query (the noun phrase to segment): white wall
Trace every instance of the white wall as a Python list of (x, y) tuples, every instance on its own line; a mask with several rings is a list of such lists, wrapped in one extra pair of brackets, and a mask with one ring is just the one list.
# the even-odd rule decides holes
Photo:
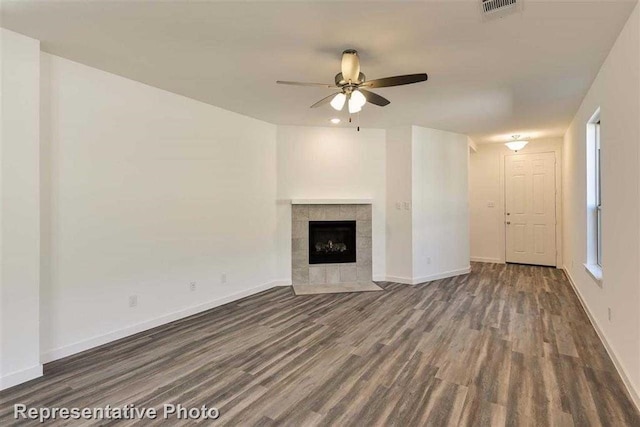
[(469, 272), (468, 207), (468, 139), (465, 135), (414, 126), (391, 128), (387, 134), (387, 206), (388, 212), (387, 235), (387, 280), (403, 283), (415, 284)]
[(468, 190), (468, 139), (466, 135), (415, 126), (412, 126), (412, 175), (413, 267), (413, 282), (421, 282), (466, 273), (469, 268), (469, 213)]
[[(2, 374), (20, 372), (9, 386), (41, 373), (41, 364), (290, 281), (290, 198), (373, 198), (373, 280), (387, 279), (387, 233), (398, 250), (390, 259), (407, 263), (409, 281), (432, 279), (449, 272), (445, 260), (463, 258), (466, 242), (455, 233), (465, 233), (466, 215), (460, 202), (466, 195), (466, 137), (422, 128), (398, 130), (404, 150), (388, 144), (386, 131), (378, 129), (277, 127), (39, 51), (38, 42), (2, 31), (13, 39), (11, 44), (3, 43), (2, 194)], [(392, 221), (386, 222), (387, 208), (396, 197), (403, 203)], [(439, 240), (453, 236), (460, 244), (451, 252)], [(387, 199), (387, 184), (394, 190), (393, 198)], [(137, 306), (130, 307), (130, 297), (137, 297)], [(451, 168), (455, 175), (440, 176)], [(393, 171), (393, 178), (387, 181), (387, 171)], [(426, 256), (434, 261), (423, 265)]]
[(39, 195), (39, 137), (38, 133), (39, 111), (39, 65), (40, 57), (38, 41), (0, 28), (1, 94), (0, 185), (0, 389), (5, 388), (42, 375), (39, 350), (39, 290), (40, 230)]
[[(46, 246), (44, 250), (42, 301), (43, 305), (42, 340), (45, 362), (272, 286), (276, 269), (276, 126), (268, 124), (47, 54), (42, 54), (42, 91), (43, 185)], [(129, 308), (129, 296), (138, 295), (137, 307)], [(190, 282), (197, 282), (197, 291), (189, 291)]]
[[(503, 143), (494, 144), (480, 144), (476, 146), (476, 151), (470, 154), (469, 171), (470, 234), (471, 256), (472, 261), (501, 263), (505, 263), (505, 249), (504, 172), (505, 156), (513, 154)], [(524, 149), (518, 151), (523, 154), (530, 153), (554, 152), (556, 156), (556, 218), (558, 223), (556, 229), (556, 242), (558, 254), (557, 265), (562, 267), (562, 181), (561, 177), (562, 153), (562, 138), (557, 138), (532, 140)], [(493, 207), (489, 206), (493, 202)]]
[[(565, 136), (563, 153), (564, 159), (563, 173), (564, 201), (564, 265), (625, 380), (635, 394), (636, 404), (640, 404), (640, 161), (640, 9), (636, 6), (573, 120)], [(601, 287), (585, 272), (586, 250), (586, 123), (599, 106), (601, 125), (603, 272)], [(612, 311), (612, 319), (608, 319), (608, 308)]]
[(279, 280), (290, 283), (291, 279), (291, 199), (327, 199), (344, 198), (358, 199), (369, 198), (373, 199), (372, 235), (373, 276), (374, 280), (383, 280), (386, 271), (385, 262), (385, 131), (378, 129), (362, 129), (359, 133), (353, 128), (339, 128), (279, 126), (277, 130), (277, 157), (278, 183), (277, 198), (279, 202), (278, 225)]
[(412, 197), (412, 130), (410, 126), (394, 128), (387, 130), (386, 156), (387, 216), (386, 241), (387, 249), (387, 270), (386, 274), (389, 280), (410, 280), (413, 276), (413, 262), (412, 213), (411, 209)]

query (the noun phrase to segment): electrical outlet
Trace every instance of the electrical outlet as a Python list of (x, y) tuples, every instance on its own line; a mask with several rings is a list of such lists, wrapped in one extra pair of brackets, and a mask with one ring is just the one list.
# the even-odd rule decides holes
[(401, 210), (402, 205), (401, 202), (397, 201), (399, 202), (396, 202), (395, 206), (397, 210)]
[(404, 202), (404, 209), (406, 210), (410, 210), (411, 206), (411, 203), (409, 202)]
[(196, 291), (196, 286), (197, 286), (196, 282), (190, 282), (190, 290), (192, 291)]
[(138, 303), (138, 299), (137, 295), (131, 295), (133, 296), (129, 296), (129, 307), (132, 308), (137, 307)]
[(609, 322), (612, 322), (612, 311), (610, 307), (608, 309), (608, 318)]
[(222, 275), (221, 273), (220, 282), (223, 284), (227, 283), (227, 275), (228, 274), (224, 273)]
[(426, 258), (426, 263), (429, 264), (431, 264), (431, 258), (429, 257)]
[(493, 201), (488, 201), (487, 203), (487, 207), (492, 208), (496, 207), (495, 206), (495, 202)]

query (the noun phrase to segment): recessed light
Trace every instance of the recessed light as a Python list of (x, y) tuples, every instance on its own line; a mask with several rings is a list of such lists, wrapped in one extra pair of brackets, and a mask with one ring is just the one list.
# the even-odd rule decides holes
[(334, 124), (336, 124), (340, 123), (341, 120), (338, 118), (333, 118), (329, 120), (331, 121), (330, 122)]

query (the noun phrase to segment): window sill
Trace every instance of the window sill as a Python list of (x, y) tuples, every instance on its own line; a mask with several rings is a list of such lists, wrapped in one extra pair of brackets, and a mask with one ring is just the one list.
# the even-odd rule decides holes
[(602, 269), (599, 265), (593, 264), (584, 264), (585, 269), (587, 272), (598, 285), (598, 286), (602, 286)]

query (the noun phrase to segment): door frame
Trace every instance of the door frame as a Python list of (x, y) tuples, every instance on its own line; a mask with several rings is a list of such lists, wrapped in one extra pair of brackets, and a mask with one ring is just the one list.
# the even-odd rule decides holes
[[(519, 150), (517, 154), (528, 154), (555, 153), (555, 209), (556, 223), (555, 230), (556, 256), (556, 268), (562, 268), (563, 263), (562, 256), (562, 188), (562, 154), (560, 146), (554, 147), (550, 147), (545, 143), (546, 147), (535, 148), (536, 143), (532, 142), (528, 146), (521, 150)], [(500, 241), (502, 245), (500, 253), (500, 263), (506, 263), (506, 181), (505, 177), (506, 157), (516, 154), (505, 147), (505, 151), (500, 154), (500, 186), (501, 190), (499, 207), (502, 220), (502, 225), (499, 229), (500, 235)]]

